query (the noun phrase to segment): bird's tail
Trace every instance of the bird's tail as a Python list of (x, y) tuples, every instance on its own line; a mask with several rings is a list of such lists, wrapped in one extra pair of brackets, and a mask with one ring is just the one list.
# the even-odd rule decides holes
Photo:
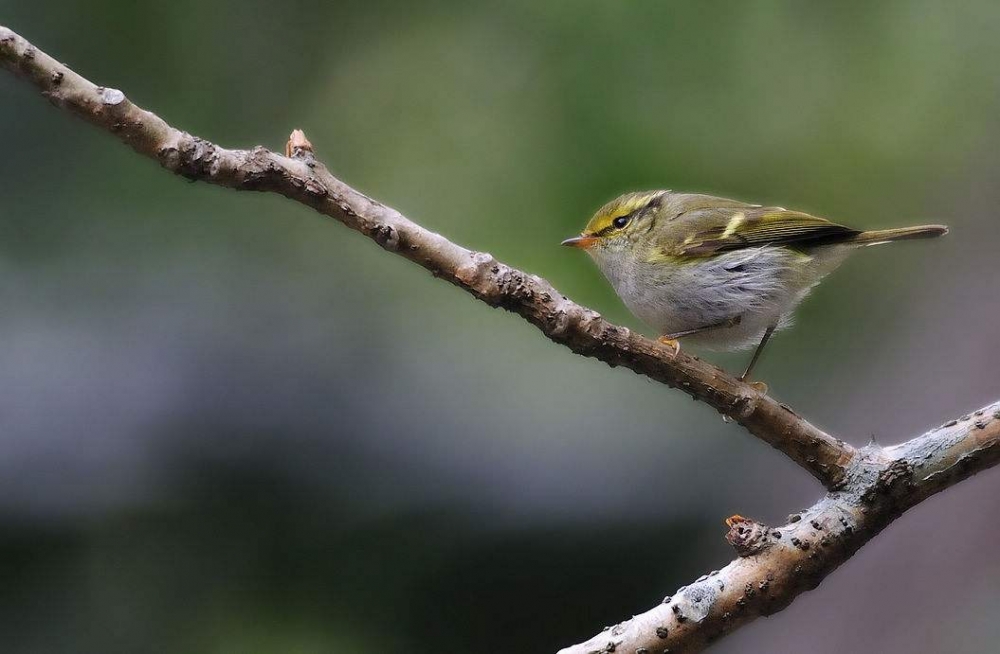
[(911, 227), (880, 230), (865, 231), (852, 238), (849, 242), (863, 246), (874, 245), (899, 240), (932, 238), (948, 234), (948, 227), (941, 225), (924, 225)]

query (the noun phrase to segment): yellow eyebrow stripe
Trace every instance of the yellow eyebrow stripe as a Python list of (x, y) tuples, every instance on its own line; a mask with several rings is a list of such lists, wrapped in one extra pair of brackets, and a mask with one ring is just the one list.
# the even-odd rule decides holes
[(646, 207), (670, 191), (656, 191), (628, 193), (613, 200), (600, 208), (587, 224), (584, 233), (594, 235), (606, 233), (612, 229), (613, 222), (616, 218), (628, 216)]
[(612, 218), (629, 215), (636, 211), (645, 207), (652, 201), (661, 195), (662, 193), (658, 191), (649, 193), (637, 194), (622, 201), (611, 211), (607, 215)]

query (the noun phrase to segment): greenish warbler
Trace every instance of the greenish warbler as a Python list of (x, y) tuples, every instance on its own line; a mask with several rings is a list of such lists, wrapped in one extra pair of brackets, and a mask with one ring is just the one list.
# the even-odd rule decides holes
[(662, 334), (661, 341), (679, 351), (678, 339), (710, 349), (735, 350), (758, 346), (741, 378), (746, 380), (773, 332), (790, 325), (792, 312), (814, 286), (857, 248), (900, 240), (935, 237), (948, 233), (945, 226), (935, 225), (868, 231), (855, 230), (805, 213), (710, 196), (662, 191), (623, 194), (597, 211), (580, 236), (563, 241), (563, 245), (586, 249), (631, 312)]

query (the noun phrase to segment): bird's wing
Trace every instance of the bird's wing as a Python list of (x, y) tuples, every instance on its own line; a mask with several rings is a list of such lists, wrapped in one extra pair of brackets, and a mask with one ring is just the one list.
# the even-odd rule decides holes
[(674, 256), (697, 257), (710, 256), (718, 253), (766, 245), (816, 246), (849, 240), (861, 232), (805, 213), (771, 207), (736, 210), (711, 211), (712, 215), (692, 216), (690, 231), (665, 249)]

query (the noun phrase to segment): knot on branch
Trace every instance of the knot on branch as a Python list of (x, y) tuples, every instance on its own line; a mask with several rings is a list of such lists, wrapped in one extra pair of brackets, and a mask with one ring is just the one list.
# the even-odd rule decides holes
[(528, 274), (499, 262), (491, 254), (484, 252), (468, 252), (468, 262), (456, 268), (453, 273), (455, 282), (470, 291), (487, 304), (520, 314), (537, 324), (544, 321), (542, 315), (552, 300), (552, 294), (544, 289), (545, 282), (536, 276)]
[(157, 153), (160, 163), (166, 168), (192, 181), (196, 181), (212, 174), (219, 157), (216, 146), (208, 141), (185, 134), (183, 138), (179, 139), (176, 143), (163, 146)]
[(726, 538), (727, 542), (734, 548), (740, 557), (747, 557), (761, 552), (771, 544), (768, 527), (751, 519), (738, 515), (727, 518), (726, 523), (729, 528)]
[[(328, 190), (321, 181), (312, 176), (304, 178), (293, 175), (287, 178), (292, 187), (298, 191), (304, 191), (310, 200), (320, 200), (324, 198), (329, 194)], [(394, 248), (388, 248), (385, 243), (376, 238), (377, 230), (371, 234), (375, 240), (381, 245), (392, 251), (398, 250), (398, 247)], [(398, 235), (395, 242), (398, 244)]]
[(454, 269), (454, 275), (456, 282), (463, 287), (469, 289), (484, 301), (492, 306), (496, 306), (503, 300), (503, 296), (516, 290), (520, 281), (518, 277), (510, 278), (513, 271), (506, 267), (502, 270), (495, 258), (491, 254), (484, 252), (467, 252), (468, 261)]
[(390, 251), (398, 251), (400, 242), (399, 232), (393, 227), (389, 225), (379, 225), (372, 230), (371, 237), (383, 248)]
[(126, 98), (124, 93), (118, 89), (110, 88), (98, 87), (98, 93), (100, 94), (102, 102), (105, 107), (115, 107), (120, 105), (124, 102)]
[(897, 459), (888, 464), (878, 475), (875, 481), (861, 496), (862, 502), (870, 504), (882, 499), (893, 500), (903, 496), (909, 492), (913, 485), (913, 467), (909, 461), (902, 459)]
[(272, 153), (262, 146), (256, 146), (246, 154), (238, 165), (236, 172), (241, 179), (243, 187), (252, 190), (269, 190), (272, 186), (272, 182), (285, 179), (284, 171), (278, 166)]

